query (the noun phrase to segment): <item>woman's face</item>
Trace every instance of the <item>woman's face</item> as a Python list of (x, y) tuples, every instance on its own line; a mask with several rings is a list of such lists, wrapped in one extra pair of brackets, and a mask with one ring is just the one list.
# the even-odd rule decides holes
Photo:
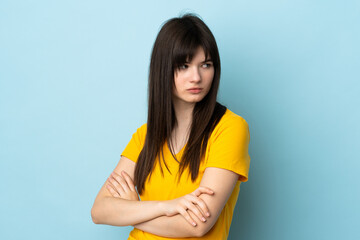
[(210, 90), (214, 75), (214, 69), (213, 62), (209, 59), (205, 59), (205, 54), (203, 48), (199, 47), (196, 52), (191, 61), (192, 62), (187, 62), (176, 70), (175, 69), (174, 77), (173, 100), (175, 105), (180, 104), (189, 104), (193, 105), (197, 102), (201, 101), (207, 94)]

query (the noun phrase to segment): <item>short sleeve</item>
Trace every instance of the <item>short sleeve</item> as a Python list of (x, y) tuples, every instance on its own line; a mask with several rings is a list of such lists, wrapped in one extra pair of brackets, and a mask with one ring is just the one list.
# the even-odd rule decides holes
[(139, 155), (144, 145), (146, 134), (147, 129), (146, 127), (146, 123), (139, 128), (137, 130), (132, 136), (131, 140), (129, 142), (122, 153), (121, 156), (123, 156), (135, 162), (136, 164)]
[(215, 167), (229, 170), (239, 174), (239, 181), (246, 182), (248, 179), (248, 175), (250, 163), (250, 157), (248, 152), (248, 148), (250, 139), (249, 128), (247, 122), (241, 117), (231, 112), (231, 116), (221, 120), (215, 128), (209, 140), (210, 146), (209, 144), (207, 163), (206, 161), (205, 167)]

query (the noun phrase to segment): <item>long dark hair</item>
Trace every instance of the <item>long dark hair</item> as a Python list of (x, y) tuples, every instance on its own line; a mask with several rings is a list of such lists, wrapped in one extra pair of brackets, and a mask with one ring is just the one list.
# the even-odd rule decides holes
[(214, 69), (214, 76), (211, 87), (207, 95), (199, 102), (195, 103), (189, 137), (182, 158), (179, 162), (179, 179), (184, 170), (188, 167), (192, 181), (195, 181), (198, 175), (201, 158), (204, 156), (208, 140), (212, 131), (227, 109), (216, 101), (220, 78), (220, 59), (216, 42), (214, 37), (210, 30), (200, 18), (191, 14), (187, 14), (181, 17), (168, 20), (163, 26), (159, 32), (153, 47), (152, 52), (149, 73), (149, 83), (147, 132), (144, 146), (138, 158), (135, 170), (135, 184), (140, 195), (144, 189), (145, 182), (148, 176), (150, 178), (157, 158), (163, 175), (162, 161), (169, 172), (170, 172), (163, 155), (163, 149), (166, 139), (172, 156), (176, 159), (170, 141), (172, 131), (177, 122), (172, 102), (172, 96), (174, 81), (174, 73), (176, 69), (187, 61), (191, 61), (198, 47), (202, 47), (205, 53), (205, 59), (210, 58), (213, 63)]

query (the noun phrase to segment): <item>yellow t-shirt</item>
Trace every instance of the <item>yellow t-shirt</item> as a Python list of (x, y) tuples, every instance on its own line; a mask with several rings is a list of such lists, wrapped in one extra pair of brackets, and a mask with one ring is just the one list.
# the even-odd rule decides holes
[[(177, 182), (177, 173), (179, 168), (179, 164), (172, 156), (166, 142), (164, 148), (164, 156), (168, 167), (172, 174), (170, 174), (162, 162), (164, 176), (163, 178), (158, 162), (150, 179), (145, 182), (145, 189), (140, 197), (142, 201), (157, 200), (168, 200), (177, 198), (193, 192), (199, 186), (206, 167), (216, 167), (233, 171), (239, 175), (239, 179), (230, 197), (226, 203), (213, 228), (204, 236), (200, 238), (185, 238), (188, 239), (214, 239), (218, 240), (227, 239), (232, 219), (233, 213), (240, 189), (240, 183), (248, 180), (248, 174), (250, 162), (250, 157), (248, 153), (248, 145), (250, 139), (248, 125), (244, 119), (227, 109), (224, 115), (214, 129), (209, 139), (205, 155), (201, 162), (198, 177), (195, 182), (192, 182), (187, 169), (182, 174), (179, 184)], [(144, 124), (133, 134), (132, 138), (121, 155), (127, 157), (135, 163), (143, 147), (146, 135), (146, 124)], [(135, 228), (131, 232), (128, 239), (135, 240), (159, 240), (170, 239), (148, 233)], [(180, 161), (184, 148), (175, 156)], [(170, 238), (173, 239), (184, 239), (182, 238)]]

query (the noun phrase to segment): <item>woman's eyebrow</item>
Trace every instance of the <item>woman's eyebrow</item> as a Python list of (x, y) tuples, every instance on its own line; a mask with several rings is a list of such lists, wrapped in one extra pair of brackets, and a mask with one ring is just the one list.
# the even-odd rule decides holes
[(212, 62), (212, 59), (206, 59), (206, 60), (202, 62), (200, 63)]

